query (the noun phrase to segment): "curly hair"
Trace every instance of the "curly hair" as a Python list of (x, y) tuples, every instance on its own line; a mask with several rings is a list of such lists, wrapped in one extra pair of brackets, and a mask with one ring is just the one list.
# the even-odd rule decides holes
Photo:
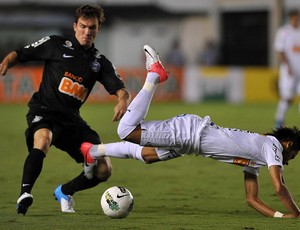
[(282, 127), (278, 128), (269, 133), (264, 134), (273, 136), (278, 140), (281, 142), (288, 141), (292, 141), (293, 143), (292, 147), (291, 145), (292, 150), (296, 150), (299, 151), (300, 149), (300, 130), (296, 127), (289, 128), (287, 127)]
[(99, 28), (105, 20), (104, 12), (103, 8), (99, 5), (83, 5), (78, 8), (77, 9), (75, 15), (75, 23), (77, 23), (79, 18), (82, 17), (85, 19), (97, 18), (98, 20), (98, 22)]

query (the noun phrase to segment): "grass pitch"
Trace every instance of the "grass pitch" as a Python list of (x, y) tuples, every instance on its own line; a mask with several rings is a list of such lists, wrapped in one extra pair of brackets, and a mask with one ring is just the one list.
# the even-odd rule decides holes
[[(181, 230), (208, 229), (300, 229), (299, 220), (267, 218), (246, 206), (243, 183), (243, 174), (240, 167), (226, 164), (196, 156), (187, 156), (170, 161), (147, 165), (132, 159), (112, 159), (113, 167), (113, 174), (109, 181), (89, 190), (78, 192), (74, 197), (76, 201), (76, 213), (70, 214), (61, 213), (58, 202), (53, 199), (53, 192), (57, 185), (68, 181), (78, 175), (81, 171), (81, 165), (77, 164), (63, 152), (52, 147), (44, 162), (43, 170), (32, 192), (34, 196), (34, 202), (26, 216), (17, 215), (15, 209), (20, 187), (23, 164), (27, 154), (24, 136), (24, 131), (26, 127), (25, 117), (27, 110), (26, 105), (0, 105), (1, 138), (0, 197), (0, 229), (106, 229), (128, 229), (132, 230), (147, 229)], [(191, 105), (178, 103), (160, 104), (152, 103), (147, 119), (163, 119), (183, 113), (193, 113), (201, 116), (210, 115), (213, 121), (220, 126), (239, 128), (262, 133), (269, 131), (273, 128), (273, 121), (276, 104), (262, 104), (232, 105), (214, 102)], [(135, 199), (135, 204), (132, 212), (127, 218), (120, 220), (111, 219), (103, 215), (100, 209), (100, 196), (109, 186), (118, 185), (127, 187), (132, 193)], [(82, 115), (95, 130), (100, 133), (103, 142), (109, 142), (120, 141), (116, 133), (117, 123), (112, 123), (113, 104), (87, 104), (82, 109)], [(262, 168), (259, 178), (260, 182), (260, 195), (262, 199), (275, 209), (285, 213), (285, 209), (274, 193), (273, 187), (269, 178), (267, 168)], [(300, 186), (299, 182), (300, 168), (300, 156), (285, 167), (285, 180), (298, 205), (300, 205)], [(287, 126), (300, 126), (300, 118), (296, 105), (288, 111), (287, 120)]]

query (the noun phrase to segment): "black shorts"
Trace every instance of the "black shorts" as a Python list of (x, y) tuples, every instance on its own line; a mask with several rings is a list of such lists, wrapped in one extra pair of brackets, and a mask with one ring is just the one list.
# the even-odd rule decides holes
[(41, 110), (37, 111), (31, 111), (27, 115), (27, 121), (28, 127), (25, 132), (27, 147), (30, 152), (33, 147), (33, 136), (36, 131), (42, 128), (46, 128), (52, 131), (53, 137), (51, 145), (68, 153), (76, 162), (81, 163), (84, 161), (83, 156), (80, 151), (80, 147), (83, 142), (89, 142), (95, 144), (100, 144), (101, 142), (99, 135), (93, 130), (90, 127), (81, 117), (71, 118), (65, 114), (61, 114), (52, 112), (46, 112)]

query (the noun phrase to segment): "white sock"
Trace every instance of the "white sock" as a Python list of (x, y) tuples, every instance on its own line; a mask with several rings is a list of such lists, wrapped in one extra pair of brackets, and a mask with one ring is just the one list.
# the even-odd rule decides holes
[(146, 80), (143, 86), (143, 87), (132, 101), (128, 107), (127, 111), (122, 118), (119, 123), (118, 129), (117, 131), (120, 138), (123, 139), (134, 130), (137, 125), (142, 121), (143, 121), (147, 113), (152, 99), (159, 79), (159, 75), (156, 73), (151, 72), (147, 74)]
[(142, 155), (142, 151), (143, 147), (133, 143), (127, 142), (117, 142), (113, 143), (105, 144), (94, 145), (91, 147), (90, 152), (91, 156), (95, 159), (99, 159), (101, 157), (106, 156), (118, 158), (131, 158), (139, 160), (143, 162), (144, 162)]
[(277, 111), (275, 117), (275, 121), (279, 122), (283, 122), (285, 117), (285, 115), (289, 107), (289, 105), (288, 101), (284, 100), (280, 100), (277, 107)]

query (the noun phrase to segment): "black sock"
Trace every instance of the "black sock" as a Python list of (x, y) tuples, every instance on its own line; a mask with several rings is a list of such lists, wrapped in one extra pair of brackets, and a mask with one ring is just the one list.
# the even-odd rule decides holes
[(65, 184), (62, 185), (62, 192), (66, 195), (73, 195), (75, 192), (87, 189), (94, 187), (100, 183), (102, 182), (102, 180), (96, 177), (94, 177), (91, 179), (87, 179), (83, 171), (81, 174), (69, 182)]
[(30, 193), (36, 180), (40, 174), (43, 166), (43, 161), (45, 157), (45, 153), (42, 151), (38, 149), (32, 149), (26, 159), (24, 164), (22, 182), (21, 187), (21, 191), (20, 195), (21, 195), (25, 192)]

